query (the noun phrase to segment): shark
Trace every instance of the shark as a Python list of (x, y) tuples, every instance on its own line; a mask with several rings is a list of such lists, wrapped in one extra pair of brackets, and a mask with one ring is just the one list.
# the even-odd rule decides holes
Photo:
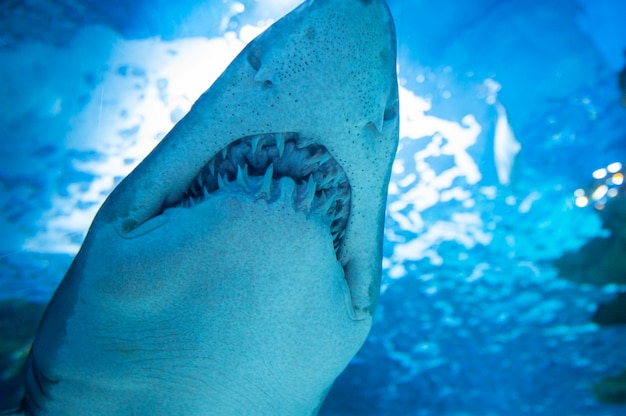
[(394, 23), (385, 0), (307, 0), (250, 42), (152, 152), (113, 190), (96, 215), (80, 249), (48, 306), (26, 363), (26, 393), (20, 413), (28, 415), (110, 414), (115, 415), (238, 415), (245, 414), (292, 415), (317, 414), (334, 381), (364, 343), (369, 332), (378, 299), (382, 267), (382, 238), (388, 181), (398, 142), (399, 111)]

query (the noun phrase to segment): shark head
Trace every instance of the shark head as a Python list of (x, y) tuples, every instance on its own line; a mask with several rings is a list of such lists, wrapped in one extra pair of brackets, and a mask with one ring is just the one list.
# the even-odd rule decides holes
[(96, 412), (159, 414), (184, 412), (300, 414), (316, 412), (331, 384), (367, 338), (379, 292), (383, 224), (387, 187), (398, 138), (398, 107), (394, 25), (384, 0), (311, 0), (302, 4), (250, 43), (149, 156), (112, 192), (95, 218), (84, 243), (48, 308), (27, 365), (27, 407), (36, 415), (90, 408)]
[(347, 1), (315, 0), (304, 3), (249, 44), (164, 141), (133, 174), (128, 177), (106, 204), (100, 217), (107, 222), (114, 222), (121, 233), (129, 232), (162, 212), (163, 208), (179, 202), (193, 181), (214, 157), (237, 140), (265, 135), (296, 134), (298, 148), (314, 144), (323, 146), (345, 172), (351, 189), (350, 215), (338, 253), (351, 290), (355, 316), (361, 318), (371, 315), (377, 300), (381, 270), (382, 230), (388, 180), (398, 138), (398, 105), (394, 25), (384, 1)]

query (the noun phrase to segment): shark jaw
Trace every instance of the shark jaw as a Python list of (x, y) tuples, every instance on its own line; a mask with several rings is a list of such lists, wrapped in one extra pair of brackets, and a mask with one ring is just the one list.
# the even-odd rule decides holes
[(308, 216), (318, 217), (327, 227), (333, 239), (333, 244), (336, 252), (341, 243), (349, 216), (351, 197), (349, 181), (344, 171), (323, 146), (314, 144), (304, 146), (297, 133), (275, 133), (243, 138), (231, 143), (214, 156), (193, 181), (181, 199), (174, 206), (191, 207), (210, 199), (220, 192), (242, 193), (253, 195), (256, 200), (262, 199), (269, 203), (275, 202), (285, 191), (285, 186), (292, 189), (289, 196), (294, 210), (303, 212)]

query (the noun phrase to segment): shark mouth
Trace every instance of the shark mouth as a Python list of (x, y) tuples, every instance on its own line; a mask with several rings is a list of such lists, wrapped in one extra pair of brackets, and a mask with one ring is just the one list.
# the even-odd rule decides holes
[(299, 145), (299, 136), (295, 133), (274, 133), (247, 137), (234, 141), (215, 155), (201, 171), (175, 207), (191, 207), (211, 197), (213, 193), (225, 191), (245, 193), (272, 203), (281, 197), (281, 185), (291, 181), (293, 206), (295, 210), (302, 211), (309, 215), (319, 215), (324, 223), (328, 224), (336, 251), (341, 243), (350, 212), (351, 189), (347, 176), (342, 168), (332, 157), (324, 146), (317, 144), (305, 146)]

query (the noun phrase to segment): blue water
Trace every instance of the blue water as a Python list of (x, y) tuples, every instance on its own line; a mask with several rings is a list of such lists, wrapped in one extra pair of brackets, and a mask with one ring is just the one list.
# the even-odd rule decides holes
[[(574, 190), (590, 183), (593, 170), (626, 159), (626, 108), (621, 107), (616, 75), (626, 63), (626, 3), (619, 0), (526, 0), (521, 2), (488, 0), (389, 0), (398, 31), (402, 136), (390, 185), (385, 232), (383, 287), (375, 322), (369, 340), (331, 390), (321, 415), (626, 415), (626, 406), (601, 405), (589, 390), (593, 384), (626, 368), (626, 325), (602, 328), (590, 322), (597, 305), (610, 299), (625, 287), (582, 285), (560, 278), (552, 262), (568, 250), (577, 250), (594, 237), (607, 234), (596, 210), (575, 205)], [(20, 298), (45, 304), (63, 276), (98, 207), (114, 186), (147, 154), (244, 45), (266, 25), (296, 5), (297, 1), (190, 2), (158, 3), (152, 8), (139, 3), (130, 10), (91, 4), (93, 18), (86, 22), (57, 9), (54, 20), (74, 22), (45, 28), (53, 40), (42, 41), (21, 27), (19, 37), (4, 29), (0, 51), (0, 222), (0, 300)]]

